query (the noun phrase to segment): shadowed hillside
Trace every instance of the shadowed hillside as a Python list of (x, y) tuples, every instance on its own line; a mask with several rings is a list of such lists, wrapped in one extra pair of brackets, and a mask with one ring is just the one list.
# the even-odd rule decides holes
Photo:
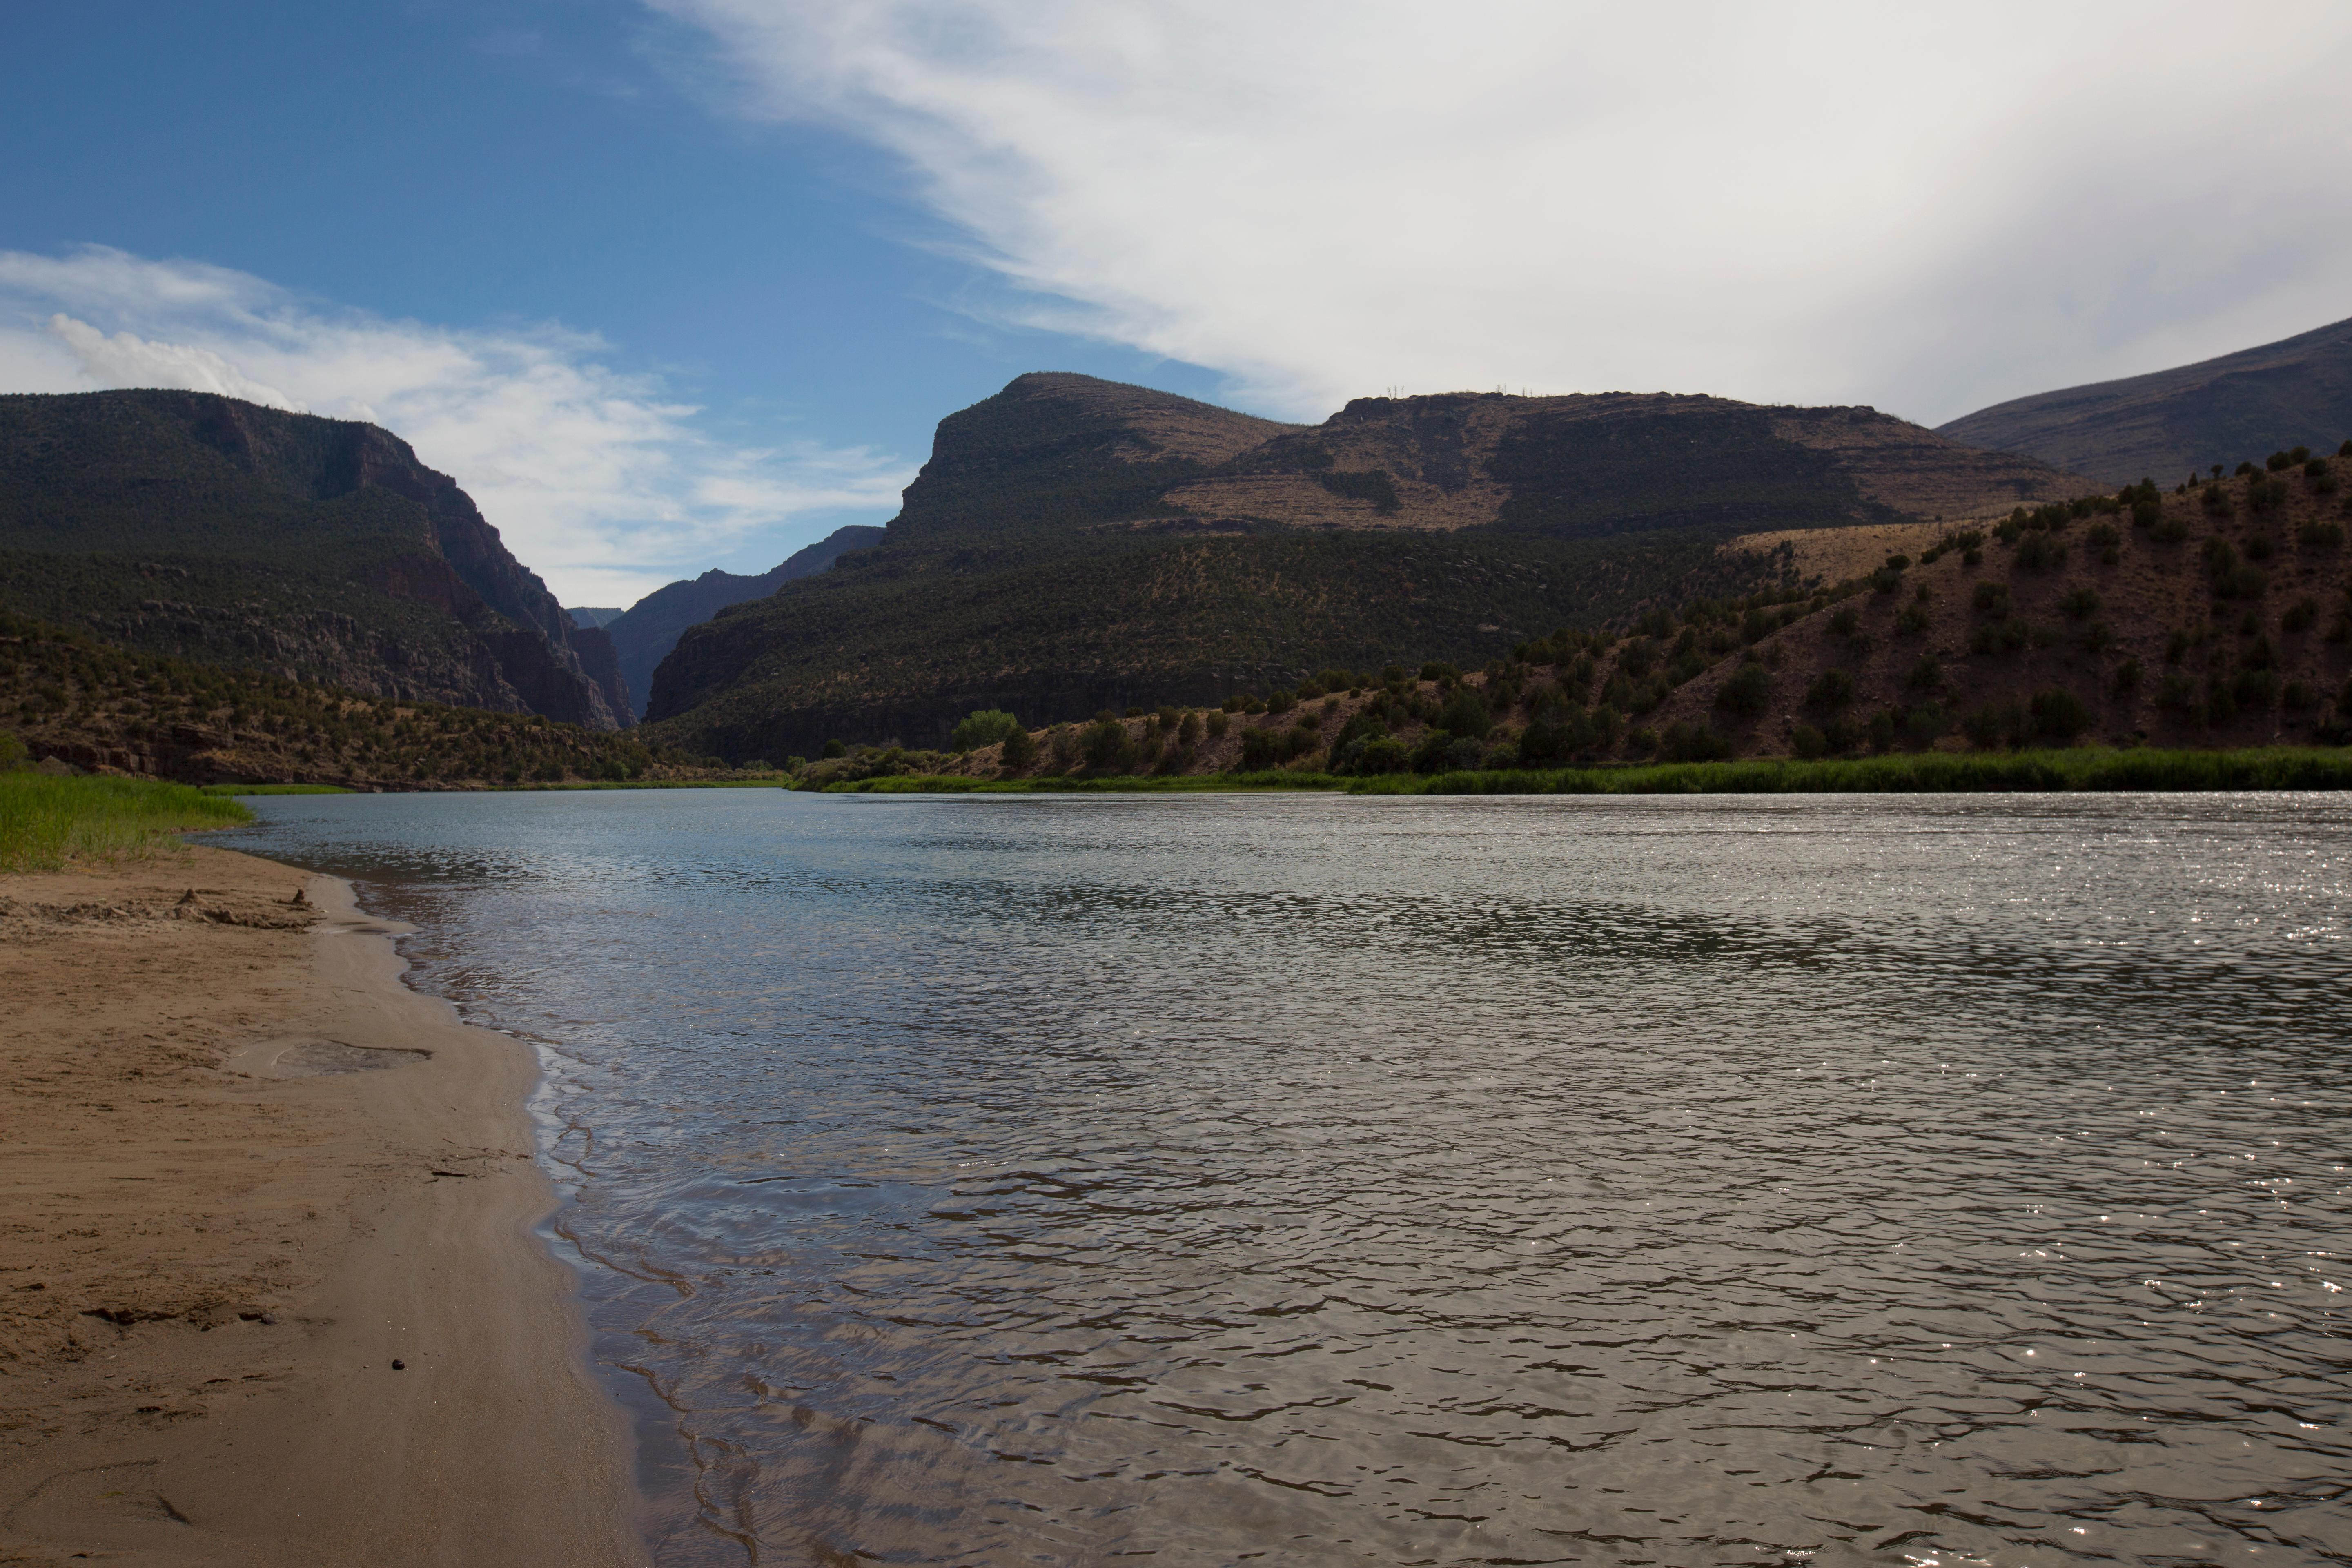
[(728, 605), (769, 595), (784, 583), (827, 570), (844, 552), (880, 543), (886, 531), (880, 526), (849, 525), (803, 549), (769, 572), (751, 576), (712, 569), (693, 579), (672, 583), (646, 595), (626, 610), (570, 611), (575, 621), (585, 615), (602, 617), (590, 623), (613, 643), (618, 673), (635, 704), (633, 713), (641, 718), (655, 670), (688, 627), (707, 621)]
[(375, 426), (290, 414), (216, 395), (172, 390), (0, 396), (0, 605), (140, 649), (327, 682), (350, 690), (528, 712), (607, 730), (626, 721), (626, 704), (583, 667), (574, 626), (540, 580), (515, 560), (456, 482), (419, 463), (406, 444)]
[(1990, 406), (1938, 427), (1937, 434), (1969, 444), (2028, 455), (2084, 473), (2112, 487), (2151, 477), (2168, 486), (2216, 461), (2233, 462), (2249, 451), (2300, 444), (2328, 452), (2352, 435), (2352, 321), (2345, 321), (2273, 343), (2173, 370), (2041, 394)]
[(1741, 531), (1966, 516), (2081, 490), (2088, 482), (2031, 460), (1973, 450), (1870, 410), (1761, 408), (1715, 398), (1625, 395), (1548, 399), (1469, 394), (1357, 401), (1318, 427), (1284, 426), (1164, 394), (1066, 374), (1035, 374), (941, 422), (934, 450), (879, 546), (688, 631), (653, 678), (646, 712), (674, 744), (736, 758), (810, 754), (828, 738), (937, 745), (961, 714), (982, 706), (1058, 719), (1136, 703), (1215, 701), (1236, 689), (1278, 687), (1319, 666), (1433, 657), (1475, 664), (1560, 624), (1598, 626), (1662, 595), (1746, 593), (1782, 576), (1774, 560), (1717, 549)]

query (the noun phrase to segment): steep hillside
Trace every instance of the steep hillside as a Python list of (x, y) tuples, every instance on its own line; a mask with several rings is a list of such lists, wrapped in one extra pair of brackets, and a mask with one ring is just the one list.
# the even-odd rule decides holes
[(754, 575), (729, 574), (713, 568), (694, 579), (672, 583), (649, 594), (625, 611), (571, 611), (574, 618), (592, 614), (604, 617), (593, 624), (611, 638), (621, 676), (635, 701), (631, 712), (642, 718), (654, 671), (688, 627), (706, 622), (728, 605), (772, 595), (784, 583), (825, 571), (845, 552), (880, 544), (886, 531), (878, 526), (847, 525), (796, 552), (768, 573)]
[(147, 651), (275, 671), (362, 692), (464, 703), (609, 729), (627, 721), (582, 665), (573, 623), (450, 479), (421, 465), (406, 444), (374, 426), (293, 415), (207, 394), (128, 390), (75, 395), (0, 395), (0, 605)]
[(2218, 461), (2233, 462), (2248, 451), (2301, 444), (2326, 452), (2352, 435), (2352, 319), (2266, 345), (2151, 374), (2039, 394), (1993, 405), (1938, 427), (1937, 434), (1964, 443), (2032, 456), (2116, 486), (2151, 476), (2168, 486)]
[(1709, 398), (1627, 395), (1536, 399), (1475, 395), (1357, 401), (1318, 427), (1286, 426), (1155, 392), (1061, 374), (1027, 376), (941, 423), (934, 450), (879, 546), (689, 631), (653, 677), (646, 713), (676, 744), (736, 758), (809, 752), (828, 738), (936, 745), (971, 708), (994, 706), (1056, 719), (1132, 703), (1213, 700), (1240, 687), (1280, 685), (1320, 665), (1437, 657), (1474, 664), (1560, 624), (1600, 625), (1664, 594), (1747, 592), (1782, 574), (1771, 557), (1717, 552), (1741, 531), (1959, 515), (2076, 491), (2086, 483), (2033, 461), (1973, 451), (1865, 409), (1765, 409)]
[(599, 731), (526, 715), (367, 696), (270, 673), (128, 651), (0, 610), (0, 728), (21, 739), (31, 756), (83, 769), (197, 783), (323, 783), (362, 788), (425, 789), (470, 787), (528, 781), (667, 779), (708, 777), (703, 760), (646, 745), (635, 732)]

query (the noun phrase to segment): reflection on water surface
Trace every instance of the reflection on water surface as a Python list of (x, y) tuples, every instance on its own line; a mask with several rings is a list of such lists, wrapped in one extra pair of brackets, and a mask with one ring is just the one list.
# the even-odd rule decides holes
[(547, 1045), (546, 1152), (578, 1191), (561, 1225), (584, 1258), (599, 1356), (642, 1422), (661, 1563), (2317, 1563), (2352, 1559), (2346, 1320), (2352, 800), (2333, 796), (1738, 800), (958, 799), (789, 796), (765, 792), (269, 799), (249, 847), (362, 877), (372, 906), (417, 922), (422, 982)]

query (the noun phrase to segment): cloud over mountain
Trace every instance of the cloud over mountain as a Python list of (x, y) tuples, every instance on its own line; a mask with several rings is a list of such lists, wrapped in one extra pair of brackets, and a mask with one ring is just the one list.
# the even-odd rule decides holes
[(569, 602), (625, 603), (754, 535), (776, 533), (779, 555), (799, 542), (796, 521), (842, 508), (887, 511), (909, 473), (888, 455), (806, 442), (741, 445), (713, 438), (656, 377), (613, 370), (603, 341), (555, 326), (464, 330), (385, 318), (307, 300), (251, 275), (195, 262), (150, 259), (93, 247), (58, 257), (0, 251), (0, 391), (65, 392), (122, 386), (169, 386), (222, 393), (273, 406), (382, 424), (411, 441), (424, 461), (457, 478), (520, 556)]

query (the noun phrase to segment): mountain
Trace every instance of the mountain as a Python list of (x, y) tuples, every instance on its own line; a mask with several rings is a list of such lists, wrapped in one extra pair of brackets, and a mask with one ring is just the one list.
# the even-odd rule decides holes
[(2089, 488), (2089, 482), (2032, 459), (1982, 452), (1866, 408), (1771, 408), (1698, 396), (1622, 394), (1536, 399), (1471, 394), (1355, 401), (1318, 426), (1285, 425), (1162, 393), (1065, 374), (1037, 374), (940, 422), (933, 450), (879, 545), (688, 631), (653, 677), (646, 711), (670, 744), (739, 759), (814, 753), (827, 739), (937, 744), (963, 712), (993, 705), (1038, 722), (1139, 703), (1214, 701), (1240, 688), (1282, 686), (1319, 667), (1438, 658), (1475, 664), (1555, 626), (1622, 618), (1661, 594), (1740, 591), (1777, 577), (1775, 565), (1717, 550), (1742, 531), (1988, 514)]
[(583, 667), (573, 624), (537, 576), (519, 563), (455, 480), (423, 466), (404, 441), (373, 425), (288, 413), (213, 395), (175, 391), (0, 395), (0, 606), (141, 651), (265, 670), (365, 694), (530, 713), (609, 731), (628, 719)]
[(2087, 474), (2111, 487), (2152, 476), (2168, 485), (2219, 460), (2231, 464), (2267, 443), (2331, 451), (2352, 434), (2352, 319), (2266, 345), (2168, 371), (2027, 396), (1985, 408), (1938, 427), (1937, 434), (1970, 445), (2022, 454)]
[(625, 613), (622, 607), (567, 607), (566, 612), (575, 626), (585, 628), (602, 628)]
[[(1008, 769), (996, 743), (952, 760), (866, 750), (814, 765), (809, 784), (940, 768), (967, 775), (1218, 772), (1280, 767), (1341, 773), (1552, 767), (1586, 763), (2065, 746), (2081, 742), (2196, 749), (2352, 742), (2352, 506), (2339, 473), (2352, 455), (2291, 460), (2217, 483), (2163, 493), (2149, 484), (2017, 511), (1995, 525), (1912, 527), (1913, 549), (1883, 552), (1864, 573), (1814, 587), (1650, 607), (1626, 635), (1570, 631), (1520, 644), (1482, 670), (1393, 664), (1379, 675), (1339, 669), (1219, 713), (1171, 711), (1033, 732), (1029, 758)], [(1732, 541), (1730, 552), (1792, 548), (1769, 533)], [(1797, 555), (1835, 560), (1846, 542), (1833, 534)]]
[(625, 611), (572, 611), (574, 617), (592, 614), (606, 617), (593, 624), (611, 638), (618, 663), (619, 675), (635, 699), (634, 712), (641, 716), (655, 670), (688, 627), (705, 622), (730, 605), (772, 595), (784, 583), (825, 571), (845, 552), (880, 543), (886, 531), (876, 525), (847, 525), (800, 551), (766, 574), (744, 576), (713, 569), (695, 579), (675, 582), (653, 592)]

